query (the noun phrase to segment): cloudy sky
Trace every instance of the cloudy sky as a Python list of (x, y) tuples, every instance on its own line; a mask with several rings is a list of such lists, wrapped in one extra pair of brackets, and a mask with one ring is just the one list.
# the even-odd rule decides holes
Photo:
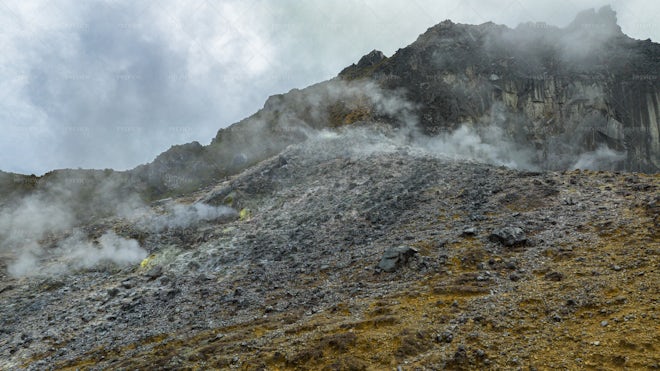
[[(0, 170), (40, 174), (55, 168), (103, 168), (126, 169), (148, 162), (171, 145), (196, 140), (206, 145), (219, 129), (250, 115), (261, 107), (269, 95), (285, 92), (330, 78), (371, 50), (378, 49), (389, 55), (412, 42), (429, 27), (447, 18), (456, 22), (479, 24), (490, 20), (513, 27), (524, 21), (541, 21), (560, 26), (568, 24), (579, 10), (608, 4), (604, 1), (580, 0), (332, 0), (80, 0), (30, 1), (0, 0)], [(653, 0), (614, 0), (609, 3), (617, 13), (623, 31), (634, 38), (660, 40), (660, 30), (656, 25), (660, 10), (660, 2)]]

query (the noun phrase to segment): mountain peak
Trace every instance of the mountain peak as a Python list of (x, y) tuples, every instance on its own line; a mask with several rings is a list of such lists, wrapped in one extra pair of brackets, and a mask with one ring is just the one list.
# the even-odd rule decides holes
[(374, 49), (369, 53), (363, 56), (359, 61), (357, 65), (358, 68), (362, 68), (369, 67), (375, 65), (379, 63), (383, 60), (387, 58), (382, 52)]
[(353, 79), (355, 78), (364, 77), (364, 74), (369, 71), (381, 64), (384, 61), (388, 58), (380, 51), (374, 49), (367, 54), (361, 57), (357, 64), (353, 64), (347, 67), (340, 72), (339, 75), (345, 78)]
[(597, 11), (593, 8), (582, 11), (578, 13), (573, 21), (569, 25), (566, 29), (573, 30), (579, 29), (586, 30), (590, 33), (622, 34), (621, 29), (617, 22), (617, 16), (615, 11), (608, 5), (602, 7)]

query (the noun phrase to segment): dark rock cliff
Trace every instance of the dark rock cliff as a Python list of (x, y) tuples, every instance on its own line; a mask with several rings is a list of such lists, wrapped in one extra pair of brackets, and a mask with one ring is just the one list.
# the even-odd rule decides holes
[[(660, 44), (632, 39), (622, 33), (616, 22), (616, 15), (608, 6), (597, 11), (590, 10), (580, 13), (570, 25), (562, 29), (540, 23), (521, 24), (514, 29), (489, 23), (476, 26), (459, 24), (445, 21), (429, 29), (411, 45), (398, 51), (391, 58), (368, 64), (363, 61), (344, 70), (339, 76), (347, 79), (372, 78), (388, 89), (405, 89), (407, 99), (419, 104), (419, 122), (425, 133), (433, 135), (465, 123), (476, 125), (496, 124), (517, 141), (532, 145), (538, 150), (536, 162), (544, 168), (557, 169), (566, 168), (577, 154), (603, 147), (626, 154), (610, 168), (616, 170), (656, 172), (660, 169), (660, 125), (658, 121), (660, 102), (658, 72), (660, 68)], [(362, 59), (372, 60), (373, 52)]]

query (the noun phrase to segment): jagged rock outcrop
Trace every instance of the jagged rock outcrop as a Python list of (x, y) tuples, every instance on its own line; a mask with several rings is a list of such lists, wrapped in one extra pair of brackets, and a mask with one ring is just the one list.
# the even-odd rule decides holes
[(375, 79), (386, 89), (405, 89), (407, 99), (418, 104), (420, 125), (426, 133), (433, 135), (469, 123), (476, 126), (494, 124), (504, 128), (506, 133), (520, 143), (532, 145), (537, 151), (535, 162), (544, 168), (559, 169), (568, 167), (580, 153), (594, 151), (603, 146), (622, 153), (621, 159), (607, 166), (611, 169), (652, 172), (660, 171), (660, 81), (657, 74), (660, 69), (660, 45), (649, 41), (633, 40), (622, 33), (616, 22), (616, 14), (607, 6), (597, 12), (593, 9), (580, 13), (570, 25), (562, 29), (539, 23), (522, 24), (515, 29), (488, 23), (477, 26), (458, 24), (445, 21), (427, 30), (414, 43), (375, 65), (353, 66), (343, 71), (340, 76), (347, 79), (366, 77)]
[(382, 52), (377, 50), (373, 50), (373, 51), (365, 55), (361, 58), (357, 64), (353, 64), (340, 72), (340, 76), (350, 78), (354, 78), (363, 77), (371, 70), (387, 59), (387, 58)]

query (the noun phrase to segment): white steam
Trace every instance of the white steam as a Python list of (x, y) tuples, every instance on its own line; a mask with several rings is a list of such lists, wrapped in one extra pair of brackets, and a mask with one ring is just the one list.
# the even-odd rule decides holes
[(42, 254), (43, 250), (37, 243), (30, 243), (29, 244), (22, 246), (19, 254), (15, 261), (8, 266), (8, 273), (14, 277), (19, 277), (33, 275), (37, 274), (39, 271), (39, 256)]
[(536, 169), (530, 160), (534, 157), (533, 151), (521, 147), (505, 137), (502, 129), (494, 125), (489, 126), (478, 129), (467, 125), (462, 125), (457, 129), (450, 133), (424, 139), (420, 139), (421, 146), (432, 154), (444, 156), (455, 159), (468, 160), (482, 162), (519, 169)]
[(196, 225), (201, 222), (227, 218), (234, 218), (238, 216), (237, 211), (232, 208), (224, 206), (213, 206), (201, 203), (197, 203), (190, 205), (172, 203), (165, 207), (164, 213), (160, 214), (156, 214), (151, 212), (144, 214), (134, 221), (139, 228), (146, 231), (155, 232), (160, 232), (172, 228), (185, 228)]
[(80, 234), (76, 234), (61, 242), (60, 246), (64, 255), (72, 260), (72, 265), (76, 268), (90, 268), (107, 261), (119, 265), (125, 265), (137, 263), (147, 256), (147, 252), (142, 248), (136, 240), (123, 238), (117, 235), (112, 231), (108, 231), (98, 239), (98, 244), (94, 244), (86, 240), (84, 235)]
[(431, 137), (427, 136), (405, 127), (395, 130), (385, 125), (374, 124), (369, 126), (357, 127), (351, 127), (338, 131), (321, 130), (300, 148), (308, 155), (318, 159), (330, 159), (338, 156), (358, 159), (378, 154), (391, 153), (403, 150), (414, 156), (429, 156), (451, 161), (468, 161), (479, 162), (519, 169), (530, 170), (538, 170), (532, 160), (536, 154), (531, 150), (519, 145), (505, 137), (503, 130), (493, 125), (484, 127), (476, 128), (468, 124), (462, 125), (454, 131)]
[[(13, 253), (14, 259), (8, 263), (7, 272), (14, 277), (57, 275), (107, 265), (124, 266), (138, 263), (148, 255), (147, 250), (141, 246), (138, 241), (119, 236), (111, 230), (107, 231), (95, 241), (81, 231), (74, 228), (79, 222), (74, 215), (72, 208), (63, 201), (49, 201), (42, 197), (32, 196), (25, 198), (14, 207), (0, 214), (0, 250)], [(184, 228), (193, 227), (201, 222), (235, 218), (238, 214), (234, 209), (222, 206), (217, 207), (199, 203), (188, 205), (171, 202), (163, 207), (157, 212), (139, 202), (129, 201), (111, 206), (119, 220), (129, 221), (139, 229), (152, 233), (158, 233), (171, 228)]]
[(60, 232), (72, 227), (76, 221), (71, 207), (63, 202), (51, 201), (39, 196), (34, 196), (22, 199), (17, 206), (10, 210), (3, 210), (0, 214), (0, 249), (8, 249), (18, 245), (28, 245), (42, 239), (50, 234)]
[(580, 155), (575, 164), (571, 166), (571, 169), (600, 170), (610, 169), (616, 164), (626, 159), (626, 155), (625, 152), (621, 152), (615, 151), (605, 146), (601, 146), (596, 151), (584, 153)]
[(138, 263), (148, 255), (147, 251), (141, 247), (136, 240), (128, 239), (118, 236), (112, 231), (108, 231), (99, 238), (97, 243), (90, 242), (83, 233), (76, 231), (69, 237), (59, 242), (56, 249), (49, 251), (39, 246), (33, 245), (23, 247), (21, 253), (16, 261), (8, 267), (8, 271), (13, 277), (34, 276), (43, 276), (63, 274), (72, 271), (92, 268), (104, 264), (110, 264), (121, 266)]

